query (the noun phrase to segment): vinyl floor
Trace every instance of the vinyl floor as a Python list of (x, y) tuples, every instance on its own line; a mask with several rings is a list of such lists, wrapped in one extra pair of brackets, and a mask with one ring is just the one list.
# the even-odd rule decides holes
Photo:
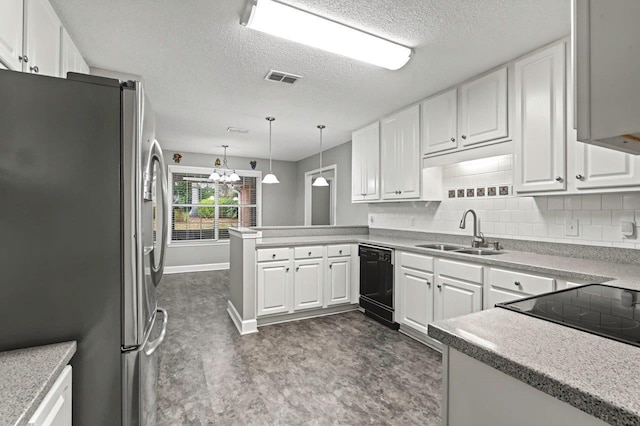
[(441, 357), (439, 353), (397, 332), (386, 328), (357, 311), (300, 321), (260, 327), (258, 334), (240, 336), (226, 312), (229, 289), (229, 271), (217, 271), (166, 275), (159, 289), (159, 306), (166, 308), (169, 314), (167, 337), (159, 351), (158, 425), (437, 425), (440, 421), (441, 386)]

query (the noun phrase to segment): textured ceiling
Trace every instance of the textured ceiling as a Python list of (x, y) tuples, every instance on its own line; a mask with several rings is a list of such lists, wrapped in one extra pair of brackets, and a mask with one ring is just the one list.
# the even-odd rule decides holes
[[(283, 40), (242, 27), (238, 22), (245, 0), (50, 0), (90, 66), (142, 75), (157, 116), (157, 138), (166, 149), (220, 154), (222, 143), (229, 143), (229, 155), (264, 157), (268, 151), (268, 126), (264, 116), (276, 116), (273, 129), (274, 159), (297, 160), (318, 152), (318, 123), (326, 124), (325, 143), (328, 148), (350, 140), (350, 132), (382, 116), (569, 33), (570, 27), (570, 0), (289, 0), (288, 3), (395, 41), (416, 49), (413, 58), (400, 71), (390, 71)], [(266, 82), (263, 78), (271, 68), (304, 76), (293, 86)], [(249, 134), (228, 134), (225, 129), (230, 126), (248, 128)]]

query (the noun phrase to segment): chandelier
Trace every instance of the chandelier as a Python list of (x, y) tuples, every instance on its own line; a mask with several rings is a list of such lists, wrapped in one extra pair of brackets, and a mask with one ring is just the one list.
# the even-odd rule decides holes
[(216, 167), (213, 172), (209, 177), (209, 179), (215, 182), (221, 182), (225, 183), (232, 182), (236, 182), (241, 180), (240, 176), (236, 173), (235, 169), (230, 169), (227, 164), (227, 151), (228, 145), (221, 145), (224, 149), (224, 156), (223, 160), (222, 167)]

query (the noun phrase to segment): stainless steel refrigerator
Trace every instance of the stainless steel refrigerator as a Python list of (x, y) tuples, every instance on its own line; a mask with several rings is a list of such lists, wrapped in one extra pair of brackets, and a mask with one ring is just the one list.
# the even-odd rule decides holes
[(141, 83), (71, 74), (65, 79), (0, 70), (0, 351), (70, 340), (78, 340), (78, 350), (71, 362), (73, 369), (73, 422), (77, 425), (151, 425), (155, 423), (158, 368), (157, 349), (166, 334), (167, 313), (157, 306), (156, 289), (162, 277), (167, 230), (167, 197), (166, 170), (160, 147), (155, 139), (154, 115)]

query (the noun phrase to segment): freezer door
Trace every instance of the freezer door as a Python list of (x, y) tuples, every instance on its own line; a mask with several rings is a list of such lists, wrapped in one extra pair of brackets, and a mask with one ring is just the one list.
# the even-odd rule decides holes
[(146, 341), (140, 348), (123, 354), (123, 417), (122, 422), (123, 426), (151, 426), (156, 425), (158, 372), (158, 354), (157, 350), (164, 340), (166, 334), (168, 319), (167, 312), (163, 309), (159, 308), (153, 317), (154, 322)]
[[(163, 266), (163, 249), (166, 232), (161, 223), (165, 221), (167, 200), (166, 189), (165, 168), (161, 150), (155, 138), (155, 126), (153, 112), (140, 81), (123, 86), (122, 93), (123, 133), (123, 175), (124, 241), (123, 336), (123, 350), (130, 350), (141, 345), (151, 326), (157, 305), (156, 286), (162, 274)], [(160, 242), (156, 243), (154, 234), (162, 236)], [(154, 229), (156, 222), (161, 224)], [(155, 220), (157, 215), (161, 222)]]

